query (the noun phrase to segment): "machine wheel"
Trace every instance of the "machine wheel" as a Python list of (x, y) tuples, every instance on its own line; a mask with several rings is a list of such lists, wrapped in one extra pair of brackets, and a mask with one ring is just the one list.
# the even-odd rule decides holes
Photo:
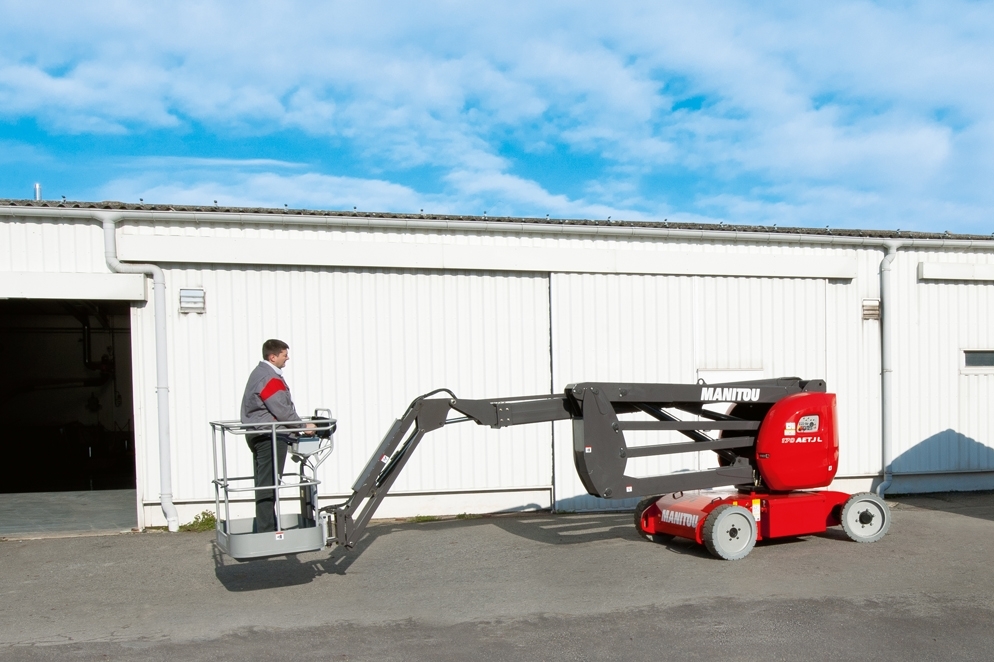
[(712, 555), (725, 560), (738, 560), (748, 555), (755, 545), (757, 534), (756, 522), (751, 512), (744, 507), (725, 504), (715, 508), (707, 517), (703, 525), (702, 536), (705, 546)]
[(668, 534), (651, 534), (645, 531), (642, 527), (642, 516), (645, 510), (659, 499), (659, 496), (652, 496), (641, 500), (636, 506), (634, 513), (634, 522), (636, 530), (641, 537), (652, 542), (663, 543), (672, 540), (675, 536)]
[(848, 537), (854, 541), (864, 543), (874, 542), (882, 538), (888, 531), (891, 523), (890, 510), (882, 498), (872, 493), (859, 493), (850, 497), (843, 506), (841, 514), (841, 525)]

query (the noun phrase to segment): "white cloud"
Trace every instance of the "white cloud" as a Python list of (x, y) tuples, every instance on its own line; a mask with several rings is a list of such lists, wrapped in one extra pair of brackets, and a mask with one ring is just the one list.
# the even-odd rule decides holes
[(141, 199), (150, 204), (219, 205), (277, 208), (283, 207), (346, 210), (355, 207), (363, 211), (381, 211), (407, 213), (466, 214), (500, 216), (537, 216), (548, 214), (554, 217), (587, 218), (642, 219), (645, 215), (636, 210), (588, 202), (550, 193), (533, 182), (498, 172), (455, 172), (446, 177), (450, 187), (442, 194), (423, 194), (411, 188), (383, 180), (333, 176), (310, 172), (297, 174), (289, 174), (252, 167), (253, 162), (220, 163), (218, 159), (190, 160), (183, 169), (171, 168), (157, 171), (148, 167), (152, 160), (143, 160), (146, 165), (141, 176), (117, 178), (94, 192), (95, 198), (131, 202)]
[[(345, 141), (371, 172), (388, 171), (397, 182), (313, 174), (274, 175), (283, 165), (215, 164), (239, 173), (217, 178), (182, 171), (191, 164), (155, 165), (153, 175), (119, 176), (107, 189), (189, 197), (246, 196), (244, 203), (348, 204), (349, 191), (381, 210), (432, 204), (468, 214), (504, 207), (517, 213), (643, 217), (667, 215), (741, 222), (815, 224), (844, 215), (868, 226), (933, 225), (937, 215), (968, 227), (982, 227), (994, 198), (988, 183), (994, 173), (994, 67), (994, 6), (972, 3), (873, 4), (629, 3), (618, 5), (565, 3), (435, 4), (218, 2), (179, 4), (0, 2), (0, 119), (34, 118), (50, 132), (135, 135), (150, 130), (181, 131), (196, 123), (212, 132), (264, 136), (292, 130), (318, 141)], [(521, 162), (558, 149), (596, 164), (568, 193), (551, 190), (541, 175), (521, 177)], [(439, 174), (432, 185), (403, 183), (402, 172), (427, 166)], [(667, 177), (697, 185), (684, 191), (642, 183)], [(702, 108), (672, 111), (675, 102), (702, 96)], [(36, 28), (57, 25), (57, 38)]]
[(305, 163), (285, 161), (274, 159), (243, 159), (163, 156), (151, 156), (129, 159), (127, 165), (143, 168), (178, 169), (216, 168), (216, 167), (242, 169), (240, 170), (273, 168), (286, 169), (297, 169), (305, 167)]
[(50, 155), (35, 146), (18, 141), (0, 140), (0, 163), (6, 164), (21, 163), (35, 164), (44, 163), (51, 164), (54, 160)]
[(126, 201), (136, 201), (141, 199), (150, 204), (212, 205), (216, 200), (219, 205), (278, 208), (286, 205), (293, 208), (342, 209), (415, 211), (423, 200), (413, 189), (386, 181), (324, 175), (315, 173), (288, 175), (270, 171), (256, 172), (237, 170), (215, 171), (209, 174), (205, 172), (148, 172), (140, 177), (116, 179), (103, 186), (99, 193), (99, 198)]

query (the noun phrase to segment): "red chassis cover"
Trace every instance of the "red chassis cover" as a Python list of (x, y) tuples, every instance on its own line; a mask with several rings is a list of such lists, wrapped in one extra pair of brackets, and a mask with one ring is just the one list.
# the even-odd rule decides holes
[(687, 538), (703, 545), (702, 530), (708, 514), (719, 506), (725, 504), (741, 506), (751, 511), (757, 522), (757, 540), (814, 534), (825, 531), (827, 527), (840, 525), (839, 510), (850, 496), (846, 493), (831, 491), (802, 491), (786, 493), (738, 493), (705, 491), (694, 493), (678, 493), (662, 496), (642, 513), (642, 530), (649, 534), (666, 534)]

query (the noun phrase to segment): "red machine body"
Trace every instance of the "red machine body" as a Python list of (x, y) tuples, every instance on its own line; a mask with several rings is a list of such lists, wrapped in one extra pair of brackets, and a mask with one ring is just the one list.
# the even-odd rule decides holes
[(756, 442), (756, 464), (766, 487), (773, 491), (784, 491), (815, 488), (828, 486), (834, 478), (838, 469), (839, 450), (836, 420), (836, 395), (829, 393), (798, 393), (784, 398), (773, 405), (761, 423)]
[(853, 495), (829, 490), (809, 491), (830, 485), (838, 469), (839, 449), (837, 431), (835, 394), (820, 392), (806, 392), (789, 395), (773, 404), (761, 421), (756, 439), (754, 461), (760, 477), (757, 486), (730, 491), (679, 492), (645, 500), (636, 509), (636, 527), (643, 536), (657, 541), (676, 536), (704, 544), (714, 555), (730, 560), (744, 557), (758, 540), (816, 534), (841, 524), (849, 537), (860, 542), (871, 542), (883, 536), (889, 526), (888, 507), (874, 494)]
[(647, 534), (676, 536), (704, 543), (703, 527), (708, 515), (721, 505), (740, 506), (750, 511), (757, 524), (756, 540), (816, 534), (841, 523), (841, 507), (850, 498), (849, 494), (833, 491), (801, 491), (785, 493), (703, 491), (696, 493), (664, 495), (641, 513), (640, 529)]

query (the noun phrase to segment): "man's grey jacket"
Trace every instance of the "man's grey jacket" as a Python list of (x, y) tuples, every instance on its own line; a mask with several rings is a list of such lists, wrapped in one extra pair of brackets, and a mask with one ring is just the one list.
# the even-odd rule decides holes
[[(272, 365), (262, 360), (249, 376), (241, 404), (241, 423), (263, 423), (275, 421), (297, 421), (301, 420), (295, 409), (288, 386), (282, 376)], [(261, 432), (266, 433), (264, 428)]]

